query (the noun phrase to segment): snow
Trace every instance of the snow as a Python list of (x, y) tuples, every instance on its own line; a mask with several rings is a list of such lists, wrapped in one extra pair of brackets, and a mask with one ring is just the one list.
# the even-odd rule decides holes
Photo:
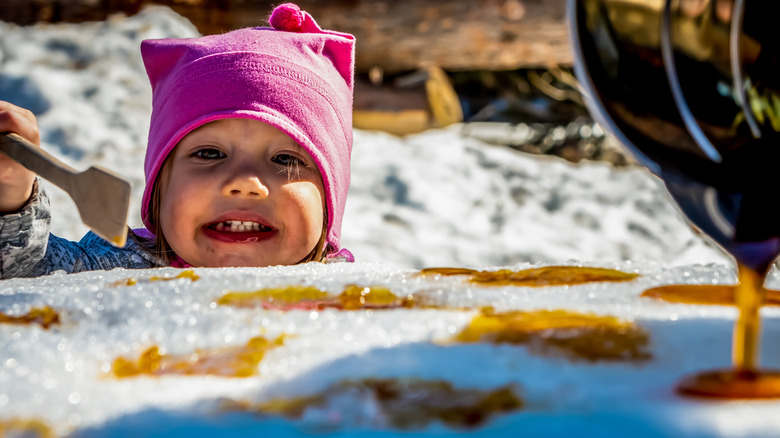
[[(151, 281), (152, 276), (175, 277), (180, 271), (172, 269), (97, 272), (0, 281), (0, 313), (22, 316), (32, 308), (49, 306), (61, 313), (62, 324), (51, 326), (0, 324), (0, 425), (14, 418), (42, 420), (62, 436), (211, 436), (215, 434), (294, 436), (336, 432), (344, 436), (405, 435), (534, 436), (773, 436), (780, 430), (777, 401), (708, 401), (678, 396), (673, 388), (687, 375), (730, 366), (731, 338), (736, 308), (671, 304), (640, 297), (643, 290), (662, 284), (733, 284), (737, 279), (731, 258), (689, 226), (659, 180), (640, 167), (616, 168), (604, 163), (571, 164), (556, 158), (531, 156), (480, 141), (467, 124), (400, 138), (377, 132), (355, 130), (352, 182), (343, 227), (343, 244), (356, 255), (358, 263), (264, 268), (195, 269), (198, 280)], [(156, 7), (130, 18), (116, 17), (102, 23), (25, 27), (0, 23), (0, 97), (36, 111), (45, 148), (80, 170), (96, 163), (127, 176), (134, 188), (131, 225), (140, 227), (139, 208), (143, 182), (143, 156), (151, 99), (137, 47), (143, 38), (196, 36), (195, 28), (168, 9)], [(524, 404), (522, 409), (493, 417), (477, 429), (454, 429), (435, 421), (409, 432), (391, 427), (377, 402), (346, 394), (306, 410), (300, 419), (223, 410), (225, 399), (256, 403), (326, 393), (341, 380), (373, 377), (444, 380), (461, 389), (493, 390), (511, 384)], [(535, 353), (525, 346), (451, 343), (452, 336), (464, 329), (484, 305), (500, 310), (561, 310), (619, 316), (649, 333), (651, 359), (645, 362), (586, 362)], [(260, 334), (270, 339), (285, 334), (285, 345), (267, 352), (253, 377), (173, 376), (118, 379), (106, 376), (116, 357), (135, 358), (154, 344), (170, 355), (189, 355), (199, 350), (241, 345)], [(426, 297), (447, 308), (339, 311), (243, 309), (215, 304), (224, 293), (309, 284), (337, 296), (349, 284), (387, 287), (398, 296)], [(523, 269), (555, 264), (607, 267), (642, 275), (631, 282), (536, 288), (475, 285), (457, 277), (418, 276), (418, 269), (434, 266)], [(66, 194), (49, 185), (54, 212), (53, 233), (76, 240), (86, 231)], [(780, 368), (780, 346), (770, 341), (780, 334), (780, 308), (763, 308), (761, 365)], [(770, 287), (780, 287), (777, 271), (767, 279)]]
[[(331, 415), (313, 413), (295, 423), (255, 414), (219, 413), (219, 400), (226, 398), (259, 402), (320, 393), (340, 380), (366, 377), (444, 379), (461, 388), (493, 389), (509, 384), (517, 386), (526, 407), (469, 433), (477, 436), (514, 435), (519, 430), (561, 436), (575, 430), (592, 433), (625, 434), (642, 425), (657, 435), (719, 436), (771, 435), (780, 424), (774, 415), (778, 402), (708, 402), (676, 396), (673, 387), (684, 377), (703, 370), (729, 367), (730, 335), (736, 310), (728, 307), (666, 304), (638, 296), (644, 289), (681, 280), (694, 284), (732, 283), (735, 279), (730, 268), (710, 266), (664, 268), (655, 262), (603, 264), (643, 276), (629, 283), (535, 288), (474, 286), (446, 277), (419, 277), (416, 270), (369, 263), (294, 266), (263, 269), (233, 268), (195, 270), (200, 280), (149, 281), (150, 276), (174, 277), (179, 271), (172, 269), (133, 271), (121, 269), (101, 273), (59, 274), (35, 280), (17, 279), (0, 282), (0, 308), (21, 315), (32, 307), (51, 306), (62, 313), (62, 326), (45, 330), (36, 326), (0, 325), (4, 353), (0, 365), (2, 418), (41, 416), (63, 433), (74, 431), (74, 436), (134, 436), (172, 433), (203, 436), (226, 430), (247, 434), (271, 430), (291, 436), (334, 427)], [(485, 344), (448, 344), (447, 339), (464, 328), (479, 307), (489, 304), (500, 310), (563, 309), (622, 317), (650, 332), (652, 360), (645, 363), (585, 362), (533, 354), (523, 347)], [(380, 311), (287, 311), (232, 308), (213, 304), (224, 292), (309, 283), (335, 294), (350, 284), (387, 286), (398, 294), (424, 295), (464, 310), (404, 309)], [(104, 377), (115, 357), (136, 357), (147, 347), (155, 344), (170, 354), (189, 354), (196, 350), (243, 344), (261, 334), (271, 339), (285, 333), (289, 338), (281, 348), (270, 351), (260, 364), (260, 376), (245, 379), (210, 377), (178, 377), (115, 379)], [(368, 412), (338, 412), (346, 418), (338, 427), (352, 435), (382, 430), (382, 420)], [(764, 322), (765, 340), (780, 335), (780, 308), (766, 308)], [(780, 363), (780, 346), (764, 341), (761, 362), (768, 365)], [(422, 431), (442, 433), (448, 429), (434, 423)], [(130, 278), (138, 279), (134, 286), (118, 285)]]

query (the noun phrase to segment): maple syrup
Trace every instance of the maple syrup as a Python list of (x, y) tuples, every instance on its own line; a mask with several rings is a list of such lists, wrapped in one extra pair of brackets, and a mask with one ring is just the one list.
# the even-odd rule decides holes
[(508, 343), (527, 346), (531, 352), (544, 355), (563, 355), (573, 360), (600, 361), (645, 361), (651, 358), (651, 354), (646, 350), (649, 344), (649, 337), (645, 331), (633, 324), (611, 316), (599, 316), (560, 310), (546, 311), (513, 311), (496, 313), (490, 307), (482, 310), (463, 331), (454, 337), (453, 341), (470, 343), (475, 342)]
[(149, 278), (149, 282), (160, 281), (170, 281), (183, 278), (187, 278), (193, 281), (193, 282), (198, 280), (201, 278), (191, 269), (186, 269), (177, 275), (173, 277), (169, 277), (153, 276)]
[(451, 276), (462, 275), (472, 275), (478, 272), (477, 270), (465, 268), (437, 267), (439, 268), (433, 267), (435, 268), (426, 268), (421, 270), (419, 274), (424, 276), (429, 275)]
[(23, 419), (15, 418), (8, 420), (0, 420), (0, 437), (16, 437), (39, 438), (53, 438), (56, 436), (52, 429), (45, 423), (36, 419)]
[(26, 314), (18, 316), (11, 316), (1, 313), (0, 314), (0, 323), (15, 324), (25, 324), (23, 325), (37, 324), (46, 329), (53, 325), (60, 323), (60, 314), (48, 306), (40, 308), (34, 307)]
[(365, 287), (354, 285), (347, 285), (338, 298), (342, 309), (346, 310), (369, 309), (388, 309), (406, 307), (413, 307), (413, 298), (409, 296), (403, 298), (393, 294), (387, 287), (377, 286)]
[(733, 340), (732, 369), (708, 371), (697, 374), (683, 380), (677, 387), (680, 394), (716, 398), (780, 398), (780, 371), (759, 369), (757, 364), (760, 328), (760, 316), (759, 311), (766, 291), (762, 284), (763, 279), (754, 271), (744, 266), (739, 266), (739, 283), (736, 287), (734, 294), (739, 313), (735, 326)]
[[(187, 278), (194, 282), (199, 280), (201, 278), (191, 269), (186, 269), (177, 275), (172, 277), (153, 276), (148, 279), (149, 282), (166, 281), (170, 281), (178, 279)], [(122, 286), (132, 286), (138, 284), (139, 280), (134, 277), (132, 277), (125, 280), (121, 280), (116, 282), (111, 285), (115, 287)]]
[(281, 336), (274, 341), (270, 341), (263, 337), (256, 337), (251, 339), (243, 346), (226, 348), (221, 350), (199, 350), (190, 355), (168, 355), (160, 352), (159, 347), (153, 346), (144, 351), (138, 359), (134, 361), (121, 357), (114, 360), (111, 369), (111, 373), (118, 378), (136, 377), (142, 375), (157, 376), (173, 374), (180, 375), (214, 375), (226, 377), (248, 377), (258, 374), (257, 366), (267, 351), (282, 345), (284, 336)]
[(400, 429), (417, 429), (425, 427), (434, 421), (440, 421), (452, 427), (469, 428), (481, 425), (494, 415), (518, 410), (523, 407), (523, 401), (516, 395), (513, 387), (505, 386), (493, 390), (463, 389), (454, 388), (448, 381), (432, 380), (389, 378), (378, 379), (346, 380), (335, 384), (319, 394), (289, 399), (275, 399), (264, 403), (253, 405), (247, 402), (231, 401), (223, 404), (223, 411), (251, 411), (295, 419), (301, 417), (308, 408), (326, 406), (330, 398), (358, 392), (358, 400), (373, 399), (380, 409), (379, 415), (387, 420), (388, 426)]
[(328, 293), (312, 286), (293, 285), (283, 287), (271, 288), (267, 288), (249, 292), (229, 292), (218, 299), (216, 304), (244, 308), (271, 307), (286, 308), (290, 308), (297, 304), (304, 303), (312, 303), (316, 308), (316, 303), (329, 297)]
[(761, 398), (775, 398), (780, 397), (780, 371), (725, 369), (700, 373), (683, 380), (678, 386), (678, 391), (684, 395), (717, 398), (746, 399)]
[[(703, 305), (714, 305), (735, 306), (736, 285), (665, 285), (646, 290), (640, 295), (643, 297), (652, 298), (672, 303)], [(780, 306), (780, 291), (772, 290), (766, 290), (765, 293), (764, 305), (775, 306)]]
[(488, 286), (514, 286), (537, 287), (576, 285), (595, 282), (624, 282), (636, 279), (640, 274), (628, 273), (617, 270), (604, 268), (569, 266), (549, 266), (516, 271), (509, 270), (487, 271), (482, 271), (460, 268), (427, 268), (420, 271), (420, 275), (433, 275), (450, 276), (465, 275), (470, 277), (470, 281), (477, 284)]
[(391, 309), (405, 307), (413, 307), (413, 296), (400, 297), (396, 295), (388, 288), (381, 286), (361, 286), (352, 284), (346, 286), (337, 297), (311, 286), (294, 285), (276, 288), (268, 288), (250, 292), (229, 292), (218, 299), (216, 304), (245, 308), (255, 308), (259, 307), (282, 310), (319, 310), (327, 308), (342, 310), (377, 309)]

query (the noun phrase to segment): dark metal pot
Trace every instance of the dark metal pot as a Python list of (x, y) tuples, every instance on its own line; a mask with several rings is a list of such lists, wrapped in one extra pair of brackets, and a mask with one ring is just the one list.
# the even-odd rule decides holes
[(780, 154), (780, 34), (777, 22), (780, 2), (759, 0), (568, 0), (567, 9), (576, 73), (593, 116), (630, 150), (638, 161), (662, 178), (688, 217), (745, 263), (764, 268), (780, 250), (780, 211), (772, 205), (778, 197)]

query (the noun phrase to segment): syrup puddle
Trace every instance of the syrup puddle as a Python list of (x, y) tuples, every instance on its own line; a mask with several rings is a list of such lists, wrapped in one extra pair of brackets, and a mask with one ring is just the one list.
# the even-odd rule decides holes
[(597, 282), (622, 282), (631, 281), (639, 277), (639, 274), (603, 268), (568, 266), (549, 266), (518, 271), (507, 270), (489, 271), (482, 271), (460, 268), (428, 268), (420, 271), (420, 275), (427, 276), (433, 275), (446, 276), (468, 276), (471, 283), (489, 286), (514, 286), (537, 287), (575, 285)]
[(561, 310), (545, 311), (515, 311), (496, 313), (490, 308), (485, 308), (481, 314), (476, 316), (464, 330), (453, 338), (454, 342), (468, 343), (483, 342), (498, 344), (506, 343), (518, 345), (526, 345), (532, 353), (548, 356), (563, 356), (572, 360), (597, 361), (616, 361), (643, 362), (651, 359), (652, 355), (647, 350), (649, 343), (649, 335), (635, 324), (610, 316), (598, 316)]
[(382, 309), (409, 308), (414, 306), (413, 296), (400, 297), (392, 293), (388, 288), (381, 286), (369, 286), (347, 285), (340, 295), (335, 296), (311, 286), (292, 285), (284, 287), (262, 289), (251, 292), (230, 292), (217, 299), (216, 304), (244, 308), (261, 308), (283, 310), (319, 310), (330, 308), (341, 310)]
[(137, 360), (120, 357), (114, 360), (112, 364), (110, 374), (118, 378), (136, 377), (142, 375), (156, 376), (171, 375), (213, 375), (225, 377), (249, 377), (258, 374), (258, 365), (267, 351), (283, 345), (284, 335), (272, 341), (260, 336), (250, 339), (245, 345), (220, 349), (206, 350), (199, 350), (189, 355), (169, 355), (160, 351), (159, 347), (153, 346), (144, 351)]
[(677, 387), (678, 392), (684, 395), (713, 398), (739, 399), (780, 398), (780, 370), (768, 370), (758, 368), (760, 325), (760, 309), (769, 291), (763, 287), (763, 277), (754, 271), (743, 266), (739, 266), (739, 285), (733, 287), (728, 300), (736, 304), (740, 312), (734, 327), (732, 356), (733, 368), (721, 370), (705, 371), (686, 378)]
[[(737, 285), (666, 285), (648, 289), (641, 294), (642, 297), (652, 298), (672, 303), (702, 305), (713, 305), (736, 306), (736, 297)], [(765, 301), (763, 305), (780, 306), (780, 291), (772, 290), (766, 290)]]
[(45, 423), (39, 420), (33, 419), (18, 419), (5, 420), (0, 420), (0, 437), (38, 438), (53, 438), (56, 436), (50, 427)]
[[(187, 278), (194, 282), (199, 280), (201, 278), (191, 269), (184, 270), (177, 275), (172, 277), (168, 277), (154, 276), (148, 278), (146, 282), (169, 281), (185, 278)], [(110, 286), (118, 287), (119, 286), (132, 286), (138, 284), (140, 280), (134, 277), (132, 277), (125, 280), (121, 280), (114, 283)]]
[(0, 324), (11, 324), (26, 325), (37, 324), (46, 329), (55, 324), (60, 325), (60, 314), (48, 306), (40, 308), (34, 307), (26, 314), (17, 316), (11, 316), (6, 314), (0, 313)]
[[(373, 426), (403, 429), (422, 429), (435, 422), (441, 422), (453, 428), (471, 428), (481, 425), (493, 416), (520, 410), (524, 405), (511, 386), (506, 386), (492, 390), (456, 389), (449, 382), (436, 380), (432, 381), (415, 379), (370, 379), (342, 381), (316, 395), (287, 399), (277, 399), (259, 404), (233, 401), (223, 404), (224, 411), (247, 411), (270, 415), (277, 415), (292, 419), (300, 419), (307, 410), (314, 409), (324, 413), (318, 416), (337, 420), (342, 417), (351, 418), (362, 413), (369, 416)], [(356, 406), (345, 405), (345, 400), (355, 400)], [(345, 415), (345, 408), (351, 411)]]

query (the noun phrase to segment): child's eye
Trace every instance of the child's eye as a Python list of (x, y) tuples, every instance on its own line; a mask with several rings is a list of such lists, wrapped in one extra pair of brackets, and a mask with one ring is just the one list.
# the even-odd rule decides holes
[(215, 160), (227, 157), (225, 154), (217, 149), (209, 148), (204, 148), (206, 149), (201, 149), (194, 152), (192, 156), (205, 160)]
[(288, 167), (307, 167), (305, 162), (301, 159), (294, 155), (285, 153), (281, 153), (273, 156), (272, 161), (277, 164)]

